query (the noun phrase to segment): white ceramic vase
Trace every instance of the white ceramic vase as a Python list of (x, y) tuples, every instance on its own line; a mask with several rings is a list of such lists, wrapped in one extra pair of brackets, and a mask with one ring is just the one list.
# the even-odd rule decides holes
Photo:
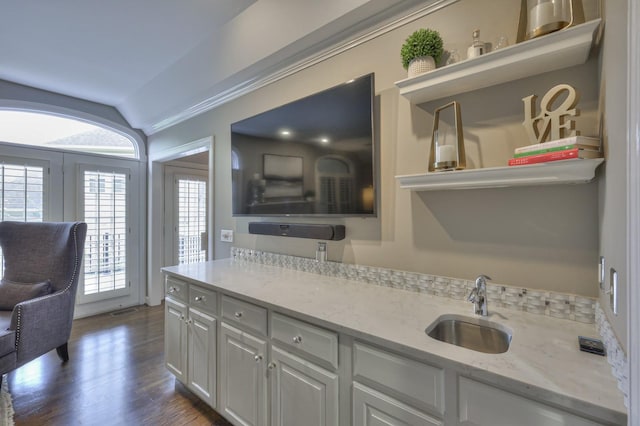
[(434, 70), (436, 67), (435, 60), (430, 56), (423, 56), (415, 58), (409, 63), (408, 72), (408, 77), (410, 78)]

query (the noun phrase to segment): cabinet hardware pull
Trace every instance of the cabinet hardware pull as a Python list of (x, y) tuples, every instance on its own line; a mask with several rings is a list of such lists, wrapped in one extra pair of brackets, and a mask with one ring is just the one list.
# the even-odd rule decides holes
[(263, 358), (263, 356), (259, 354), (258, 354), (254, 356), (254, 360), (257, 362), (260, 362)]
[(239, 311), (237, 312), (235, 312), (234, 316), (237, 318), (241, 318), (243, 316), (243, 312)]
[(294, 337), (293, 338), (293, 342), (296, 344), (300, 344), (302, 341), (302, 336), (298, 335)]
[(204, 296), (195, 296), (194, 299), (194, 301), (199, 302), (204, 302), (206, 300)]
[(269, 370), (273, 370), (276, 366), (277, 365), (273, 362), (270, 362), (267, 367), (268, 367)]
[(168, 289), (168, 293), (170, 293), (179, 292), (179, 288), (175, 287), (174, 288), (173, 286)]

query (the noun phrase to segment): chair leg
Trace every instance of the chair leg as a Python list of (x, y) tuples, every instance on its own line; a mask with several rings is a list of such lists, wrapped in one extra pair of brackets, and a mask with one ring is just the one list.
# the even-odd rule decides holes
[(64, 344), (56, 348), (57, 353), (59, 357), (63, 362), (67, 362), (69, 360), (68, 349), (68, 345), (69, 344), (65, 343)]

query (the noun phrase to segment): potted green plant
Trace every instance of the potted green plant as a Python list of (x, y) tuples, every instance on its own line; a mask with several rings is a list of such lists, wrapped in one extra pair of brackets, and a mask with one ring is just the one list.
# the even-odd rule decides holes
[(408, 76), (411, 77), (433, 70), (443, 54), (443, 42), (438, 31), (423, 28), (416, 31), (407, 38), (401, 49), (402, 66), (408, 70)]

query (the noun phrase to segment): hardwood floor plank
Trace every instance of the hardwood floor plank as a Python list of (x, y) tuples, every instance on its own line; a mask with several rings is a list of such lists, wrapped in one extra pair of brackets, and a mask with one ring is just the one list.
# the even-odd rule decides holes
[(231, 426), (221, 416), (194, 395), (175, 379), (164, 366), (164, 306), (151, 307), (141, 306), (134, 311), (117, 315), (105, 314), (74, 321), (69, 346), (69, 362), (62, 363), (54, 350), (7, 375), (8, 384), (13, 400), (16, 426), (123, 425), (150, 425)]

